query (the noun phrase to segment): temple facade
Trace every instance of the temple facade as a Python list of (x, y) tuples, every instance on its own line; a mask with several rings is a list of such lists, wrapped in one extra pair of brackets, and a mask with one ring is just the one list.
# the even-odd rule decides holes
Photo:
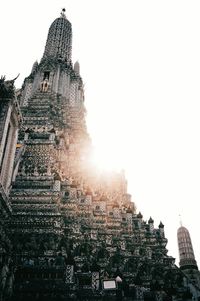
[[(186, 277), (175, 264), (175, 259), (167, 254), (167, 242), (162, 221), (156, 228), (152, 218), (145, 222), (141, 213), (136, 211), (136, 207), (127, 191), (127, 185), (124, 173), (99, 174), (90, 163), (91, 141), (86, 128), (84, 98), (84, 88), (79, 63), (72, 64), (72, 31), (71, 24), (62, 9), (61, 16), (54, 21), (50, 27), (43, 56), (40, 62), (34, 62), (30, 75), (26, 78), (20, 91), (11, 95), (9, 101), (3, 93), (1, 99), (0, 125), (2, 129), (0, 134), (1, 144), (0, 160), (1, 172), (0, 182), (1, 188), (1, 214), (5, 219), (1, 226), (1, 232), (4, 236), (1, 248), (1, 300), (148, 300), (190, 300), (193, 296), (197, 301), (198, 291), (191, 295)], [(7, 86), (2, 81), (2, 87)], [(7, 241), (9, 247), (4, 247)]]

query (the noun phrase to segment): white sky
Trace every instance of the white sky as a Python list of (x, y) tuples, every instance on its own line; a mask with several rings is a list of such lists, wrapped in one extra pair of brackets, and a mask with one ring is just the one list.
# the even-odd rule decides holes
[(199, 215), (200, 185), (200, 46), (200, 2), (179, 0), (158, 1), (140, 0), (80, 0), (32, 1), (22, 0), (14, 1), (9, 0), (1, 2), (0, 13), (1, 43), (0, 52), (0, 75), (6, 75), (9, 80), (20, 72), (20, 78), (16, 81), (19, 88), (24, 78), (29, 75), (32, 65), (36, 59), (40, 60), (43, 53), (49, 27), (53, 20), (58, 17), (62, 7), (66, 7), (66, 14), (73, 27), (73, 61), (80, 60), (81, 74), (85, 83), (87, 118), (88, 128), (97, 152), (98, 159), (104, 167), (107, 163), (110, 167), (125, 168), (128, 183), (128, 188), (139, 211), (143, 213), (145, 219), (153, 216), (156, 227), (161, 220), (165, 225), (169, 254), (177, 258), (178, 254), (176, 232), (179, 225), (179, 214), (181, 214), (183, 222), (190, 232), (197, 261), (200, 265)]

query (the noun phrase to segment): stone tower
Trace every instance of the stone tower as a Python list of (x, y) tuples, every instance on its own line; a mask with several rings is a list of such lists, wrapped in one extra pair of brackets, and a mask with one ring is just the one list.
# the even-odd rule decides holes
[(193, 283), (198, 285), (200, 288), (200, 277), (197, 264), (194, 253), (191, 239), (189, 231), (185, 227), (181, 225), (178, 230), (177, 232), (178, 246), (179, 251), (180, 267), (183, 272), (191, 279)]
[(156, 228), (151, 217), (148, 222), (144, 221), (142, 214), (136, 212), (135, 205), (127, 191), (127, 183), (123, 172), (106, 174), (98, 174), (89, 163), (91, 145), (85, 122), (84, 91), (83, 81), (80, 75), (80, 66), (78, 62), (73, 65), (71, 60), (72, 30), (63, 10), (60, 17), (55, 20), (50, 27), (43, 57), (40, 62), (34, 62), (30, 75), (25, 79), (19, 94), (19, 101), (23, 119), (18, 138), (21, 152), (16, 152), (17, 163), (12, 176), (12, 188), (9, 194), (10, 216), (4, 226), (12, 245), (9, 252), (15, 274), (12, 278), (6, 274), (4, 282), (9, 283), (10, 293), (1, 300), (8, 300), (13, 292), (13, 300), (89, 300), (114, 300), (121, 297), (123, 292), (124, 296), (130, 300), (144, 300), (145, 296), (151, 300), (166, 300), (173, 295), (187, 294), (181, 271), (175, 266), (173, 257), (167, 255), (167, 241), (162, 223)]

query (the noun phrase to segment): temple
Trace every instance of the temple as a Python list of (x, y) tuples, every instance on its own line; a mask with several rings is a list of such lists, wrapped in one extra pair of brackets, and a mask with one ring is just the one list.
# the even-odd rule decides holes
[(175, 264), (175, 259), (167, 254), (167, 242), (162, 221), (156, 228), (152, 218), (145, 222), (141, 213), (136, 211), (136, 207), (127, 191), (127, 183), (123, 172), (115, 173), (99, 174), (90, 163), (91, 140), (86, 127), (84, 99), (84, 87), (80, 72), (79, 62), (72, 63), (72, 26), (62, 9), (61, 16), (51, 23), (43, 56), (40, 62), (34, 62), (30, 75), (25, 78), (22, 88), (18, 91), (14, 90), (14, 81), (7, 81), (2, 77), (0, 84), (0, 139), (1, 143), (0, 154), (0, 210), (1, 214), (0, 231), (0, 261), (1, 265), (0, 284), (0, 301), (30, 300), (153, 300), (161, 301), (174, 300), (198, 300), (199, 292), (198, 287), (191, 292), (189, 284), (190, 280)]

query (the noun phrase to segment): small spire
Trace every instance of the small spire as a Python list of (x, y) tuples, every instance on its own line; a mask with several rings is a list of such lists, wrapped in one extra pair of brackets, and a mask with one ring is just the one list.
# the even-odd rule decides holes
[(148, 221), (149, 225), (150, 223), (153, 224), (154, 222), (154, 221), (151, 216)]
[(78, 74), (80, 74), (80, 65), (78, 61), (76, 61), (74, 65), (74, 71)]
[(66, 18), (65, 11), (67, 10), (64, 8), (62, 8), (61, 15), (62, 18)]
[(32, 73), (36, 72), (36, 71), (38, 67), (38, 61), (36, 60), (33, 65), (31, 72)]
[(137, 215), (137, 217), (142, 219), (143, 217), (143, 216), (140, 211)]
[(164, 228), (164, 226), (162, 222), (160, 220), (159, 228)]
[(179, 218), (180, 226), (182, 227), (183, 226), (181, 214), (179, 214)]

